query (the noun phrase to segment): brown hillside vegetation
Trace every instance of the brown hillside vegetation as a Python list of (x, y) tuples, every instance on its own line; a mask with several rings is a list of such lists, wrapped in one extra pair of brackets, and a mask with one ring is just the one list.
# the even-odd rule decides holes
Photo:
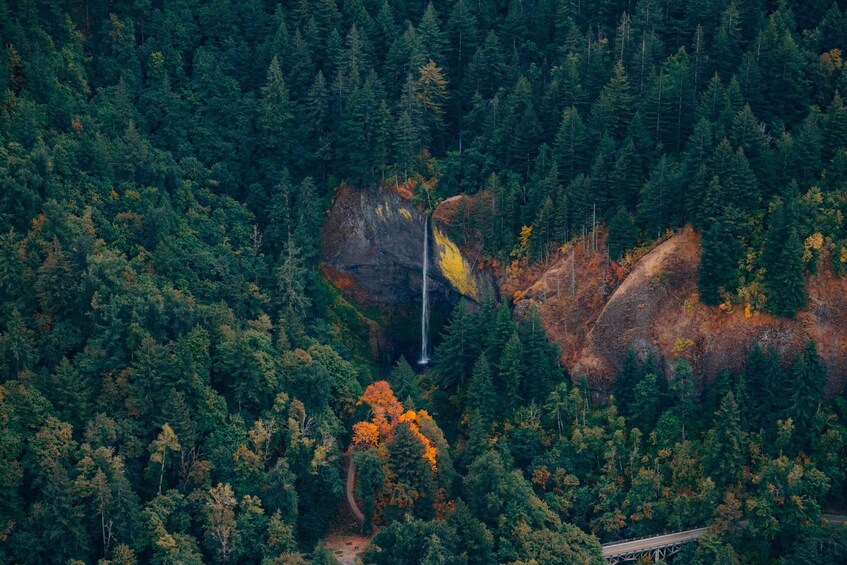
[[(700, 255), (699, 236), (689, 226), (651, 248), (642, 249), (642, 257), (631, 261), (632, 267), (605, 261), (603, 237), (598, 242), (597, 253), (588, 252), (581, 243), (566, 245), (548, 265), (510, 273), (502, 288), (517, 299), (519, 314), (533, 304), (538, 308), (548, 333), (561, 347), (563, 360), (573, 376), (586, 375), (593, 386), (609, 387), (627, 350), (632, 347), (643, 358), (652, 353), (661, 355), (665, 360), (688, 359), (697, 373), (711, 379), (725, 368), (740, 370), (754, 344), (776, 349), (785, 362), (794, 356), (810, 339), (814, 339), (828, 371), (830, 393), (844, 388), (847, 353), (847, 279), (833, 274), (828, 257), (821, 257), (818, 274), (808, 277), (809, 307), (791, 320), (756, 312), (745, 312), (744, 306), (712, 307), (699, 303), (697, 289), (697, 271)], [(575, 296), (571, 295), (571, 257), (572, 253), (576, 283)]]

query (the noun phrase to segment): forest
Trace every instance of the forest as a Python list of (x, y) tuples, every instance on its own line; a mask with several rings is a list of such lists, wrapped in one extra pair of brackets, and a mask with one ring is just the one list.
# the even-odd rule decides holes
[(414, 182), (414, 203), (426, 212), (453, 195), (472, 197), (476, 205), (457, 214), (450, 233), (460, 244), (478, 245), (491, 264), (532, 266), (599, 224), (605, 229), (609, 262), (688, 224), (700, 234), (699, 301), (792, 320), (809, 305), (808, 278), (821, 271), (847, 275), (847, 6), (841, 0), (101, 0), (0, 0), (0, 564), (338, 563), (323, 543), (345, 506), (345, 458), (356, 464), (355, 494), (365, 516), (356, 533), (374, 536), (358, 558), (365, 564), (603, 564), (602, 543), (705, 526), (709, 532), (668, 560), (694, 564), (847, 563), (847, 527), (827, 523), (824, 514), (847, 514), (847, 395), (833, 388), (814, 341), (791, 357), (766, 346), (744, 351), (745, 366), (707, 379), (684, 360), (625, 354), (612, 390), (597, 391), (583, 375), (569, 372), (534, 308), (518, 316), (508, 295), (460, 301), (437, 337), (431, 365), (421, 367), (400, 356), (386, 364), (353, 344), (355, 306), (339, 309), (339, 292), (321, 269), (321, 228), (340, 185), (362, 188)]

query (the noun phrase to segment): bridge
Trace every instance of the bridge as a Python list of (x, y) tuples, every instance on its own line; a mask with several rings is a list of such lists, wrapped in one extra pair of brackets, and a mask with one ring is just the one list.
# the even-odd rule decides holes
[(674, 533), (635, 539), (612, 542), (602, 545), (603, 555), (607, 563), (611, 565), (650, 557), (653, 562), (663, 560), (680, 551), (683, 545), (695, 541), (708, 531), (708, 527), (704, 527)]
[[(648, 557), (654, 562), (665, 559), (679, 552), (684, 545), (697, 540), (708, 531), (709, 527), (703, 527), (673, 533), (634, 539), (611, 542), (602, 545), (604, 559), (610, 565), (614, 565), (628, 561), (641, 560)], [(847, 515), (822, 514), (821, 519), (823, 523), (845, 524), (847, 520)], [(743, 527), (747, 525), (747, 521), (743, 521), (739, 523)]]

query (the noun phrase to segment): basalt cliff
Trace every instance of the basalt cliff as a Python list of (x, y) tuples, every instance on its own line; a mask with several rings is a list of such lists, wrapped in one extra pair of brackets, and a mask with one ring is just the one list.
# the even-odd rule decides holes
[[(383, 359), (410, 349), (419, 336), (414, 322), (420, 314), (425, 218), (425, 203), (413, 201), (411, 189), (407, 186), (377, 186), (363, 189), (340, 185), (325, 223), (321, 238), (322, 270), (327, 279), (349, 299), (364, 310), (377, 311), (383, 331), (378, 354)], [(462, 297), (478, 303), (486, 293), (495, 290), (494, 277), (477, 261), (480, 254), (459, 247), (448, 235), (449, 226), (440, 220), (436, 209), (430, 222), (429, 253), (429, 293), (433, 319), (433, 332), (437, 332), (446, 317)]]

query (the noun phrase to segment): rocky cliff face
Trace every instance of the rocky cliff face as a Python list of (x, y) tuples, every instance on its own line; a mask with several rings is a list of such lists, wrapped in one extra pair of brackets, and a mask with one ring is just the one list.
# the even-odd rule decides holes
[[(421, 209), (410, 202), (409, 192), (381, 187), (357, 189), (343, 184), (339, 189), (322, 231), (321, 248), (324, 273), (347, 297), (361, 306), (381, 308), (389, 318), (386, 325), (409, 324), (420, 314), (425, 219)], [(434, 218), (431, 224), (429, 277), (430, 299), (435, 319), (433, 331), (437, 330), (437, 322), (463, 297), (473, 301), (480, 301), (486, 290), (494, 287), (491, 275), (476, 266), (448, 236), (447, 226)], [(414, 338), (410, 329), (406, 339)]]
[[(808, 278), (809, 307), (792, 320), (746, 311), (743, 305), (730, 308), (710, 307), (698, 302), (697, 275), (700, 253), (698, 236), (689, 228), (668, 238), (635, 262), (627, 272), (612, 274), (599, 254), (587, 253), (578, 245), (567, 250), (556, 261), (525, 288), (521, 309), (533, 303), (538, 307), (549, 336), (562, 345), (563, 359), (573, 375), (587, 375), (597, 386), (608, 386), (616, 375), (626, 351), (633, 347), (643, 358), (650, 353), (665, 360), (688, 359), (696, 372), (711, 379), (724, 369), (740, 370), (755, 344), (765, 348), (774, 348), (786, 363), (813, 338), (828, 372), (830, 393), (842, 390), (847, 372), (847, 302), (843, 298), (847, 292), (847, 278), (836, 276), (828, 266), (829, 257), (821, 259), (819, 273)], [(571, 253), (575, 253), (576, 287), (573, 297), (569, 294)]]

